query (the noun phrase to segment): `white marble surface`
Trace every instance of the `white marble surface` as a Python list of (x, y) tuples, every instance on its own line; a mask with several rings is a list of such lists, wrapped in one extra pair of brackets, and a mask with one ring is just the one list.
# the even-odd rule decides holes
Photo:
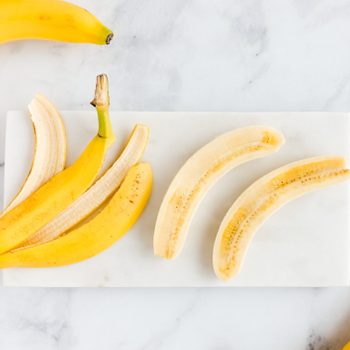
[[(3, 145), (5, 113), (9, 109), (22, 109), (36, 91), (43, 91), (63, 109), (81, 109), (87, 106), (96, 73), (104, 71), (110, 74), (114, 109), (137, 110), (221, 110), (243, 111), (314, 110), (350, 111), (350, 4), (348, 0), (236, 0), (232, 1), (192, 0), (98, 0), (80, 0), (79, 3), (94, 11), (117, 31), (117, 37), (110, 47), (77, 46), (54, 43), (14, 43), (0, 47), (1, 140)], [(112, 289), (0, 289), (0, 348), (8, 350), (95, 349), (197, 349), (224, 350), (277, 349), (338, 350), (350, 336), (350, 290), (346, 288), (330, 289)]]

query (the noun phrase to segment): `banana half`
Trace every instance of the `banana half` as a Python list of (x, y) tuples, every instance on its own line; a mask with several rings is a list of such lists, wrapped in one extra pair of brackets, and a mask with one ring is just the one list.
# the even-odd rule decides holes
[(15, 207), (55, 175), (64, 169), (66, 162), (67, 147), (66, 140), (66, 133), (64, 124), (60, 114), (53, 104), (47, 98), (38, 93), (28, 106), (30, 113), (33, 125), (35, 141), (34, 156), (31, 169), (22, 187), (15, 197), (1, 215), (3, 215)]
[(255, 233), (264, 222), (277, 210), (286, 203), (307, 193), (334, 184), (344, 181), (350, 178), (350, 170), (345, 168), (345, 160), (340, 157), (317, 157), (303, 160), (288, 164), (264, 176), (251, 185), (248, 189), (244, 191), (231, 207), (224, 218), (219, 229), (214, 246), (213, 257), (213, 264), (216, 275), (221, 279), (226, 280), (237, 274), (241, 267), (249, 245)]
[(171, 259), (178, 256), (185, 242), (190, 224), (194, 214), (201, 200), (211, 187), (228, 171), (248, 161), (265, 156), (277, 151), (284, 142), (284, 138), (280, 133), (273, 129), (262, 126), (252, 126), (231, 131), (216, 138), (196, 152), (182, 167), (173, 180), (164, 198), (159, 211), (154, 232), (154, 254), (167, 259)]

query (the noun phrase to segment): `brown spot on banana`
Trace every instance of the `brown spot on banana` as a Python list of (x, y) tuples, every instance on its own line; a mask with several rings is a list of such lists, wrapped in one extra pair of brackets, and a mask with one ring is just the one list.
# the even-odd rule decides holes
[(269, 173), (258, 180), (245, 190), (228, 211), (221, 224), (215, 242), (213, 254), (213, 264), (216, 275), (225, 281), (238, 273), (241, 267), (249, 245), (255, 233), (262, 224), (277, 210), (285, 204), (294, 199), (312, 191), (343, 181), (350, 178), (350, 170), (345, 169), (345, 160), (340, 157), (318, 157), (303, 160), (288, 164)]
[(262, 126), (252, 126), (231, 131), (216, 138), (193, 154), (183, 166), (173, 180), (164, 198), (159, 211), (154, 234), (154, 255), (169, 259), (175, 258), (180, 252), (185, 242), (192, 218), (202, 199), (212, 186), (227, 172), (245, 162), (265, 156), (277, 151), (284, 142), (284, 138), (280, 133), (273, 129)]

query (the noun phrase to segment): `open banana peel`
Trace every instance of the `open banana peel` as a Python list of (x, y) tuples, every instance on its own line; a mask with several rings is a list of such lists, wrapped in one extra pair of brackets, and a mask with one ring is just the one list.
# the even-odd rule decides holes
[(152, 169), (147, 163), (139, 163), (148, 143), (149, 131), (147, 126), (139, 124), (135, 126), (122, 152), (108, 170), (98, 178), (107, 151), (115, 139), (109, 115), (109, 103), (108, 80), (106, 75), (97, 76), (95, 96), (91, 104), (96, 108), (98, 119), (98, 131), (82, 154), (70, 167), (63, 169), (66, 157), (66, 149), (65, 130), (59, 113), (47, 99), (39, 94), (31, 103), (30, 110), (37, 135), (35, 155), (32, 168), (22, 189), (2, 215), (0, 219), (0, 248), (2, 267), (19, 266), (27, 266), (36, 267), (66, 265), (86, 259), (107, 248), (123, 235), (137, 220), (147, 203), (151, 193), (152, 183)]

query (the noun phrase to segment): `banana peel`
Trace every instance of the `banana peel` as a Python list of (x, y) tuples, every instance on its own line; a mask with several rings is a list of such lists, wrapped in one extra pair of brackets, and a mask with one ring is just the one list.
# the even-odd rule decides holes
[(0, 254), (14, 248), (50, 221), (72, 203), (92, 185), (97, 176), (99, 171), (103, 164), (104, 158), (107, 150), (114, 141), (114, 136), (110, 121), (109, 110), (108, 79), (106, 75), (101, 75), (97, 77), (95, 99), (91, 102), (96, 108), (99, 120), (99, 128), (98, 133), (92, 140), (75, 163), (54, 177), (17, 206), (0, 218)]
[(0, 255), (0, 268), (13, 267), (49, 267), (62, 266), (79, 262), (92, 257), (109, 247), (126, 233), (137, 220), (143, 211), (151, 195), (152, 183), (152, 171), (150, 165), (146, 163), (141, 163), (132, 167), (129, 171), (119, 190), (115, 194), (107, 205), (97, 216), (87, 223), (52, 241), (35, 246)]
[(16, 249), (20, 249), (24, 247), (32, 246), (53, 240), (68, 230), (80, 223), (103, 204), (116, 190), (120, 185), (130, 168), (139, 162), (147, 146), (149, 138), (149, 129), (146, 125), (137, 124), (132, 132), (124, 149), (121, 154), (110, 168), (106, 172), (103, 176), (99, 179), (83, 194), (67, 208), (50, 222), (41, 228), (33, 235), (19, 245)]
[(8, 212), (19, 204), (31, 194), (55, 175), (65, 169), (67, 149), (65, 127), (60, 114), (53, 104), (43, 95), (37, 94), (28, 106), (30, 113), (34, 131), (35, 144), (33, 162), (29, 173), (21, 189), (3, 212), (1, 216)]

